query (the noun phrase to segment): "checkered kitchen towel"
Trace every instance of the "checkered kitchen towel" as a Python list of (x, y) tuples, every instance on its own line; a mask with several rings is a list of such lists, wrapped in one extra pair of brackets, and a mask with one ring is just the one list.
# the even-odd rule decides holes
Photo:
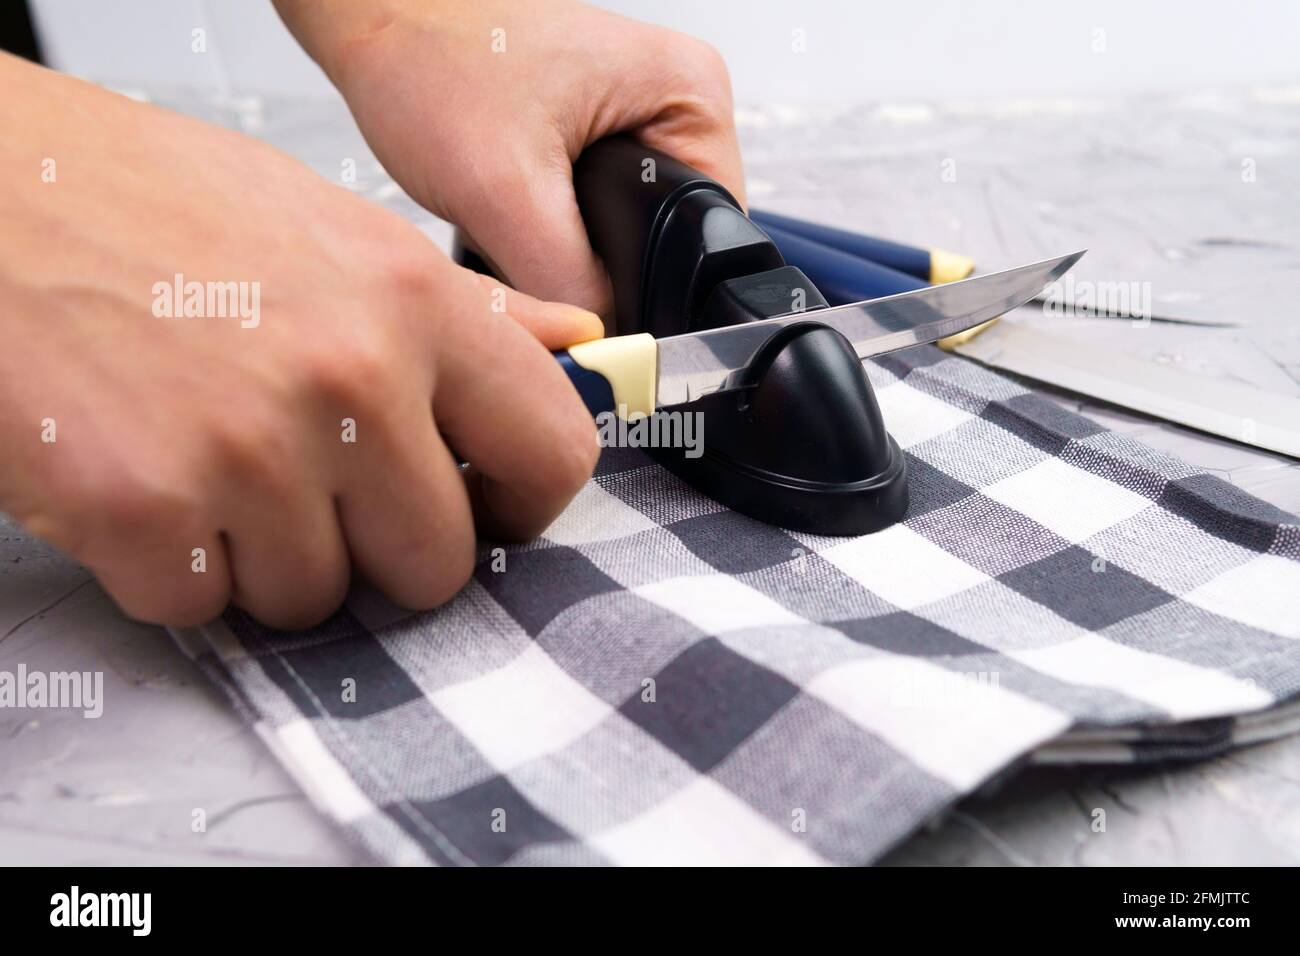
[(1194, 756), (1297, 729), (1300, 686), (1300, 531), (1294, 519), (1214, 478), (1079, 418), (996, 374), (927, 346), (867, 364), (891, 432), (908, 452), (912, 502), (906, 522), (874, 535), (845, 539), (788, 533), (723, 509), (635, 451), (606, 451), (598, 475), (542, 539), (485, 561), (457, 600), (435, 612), (404, 616), (366, 593), (312, 632), (276, 635), (237, 612), (202, 632), (180, 635), (320, 806), (385, 863), (866, 863), (962, 795), (1021, 760), (1136, 760)]

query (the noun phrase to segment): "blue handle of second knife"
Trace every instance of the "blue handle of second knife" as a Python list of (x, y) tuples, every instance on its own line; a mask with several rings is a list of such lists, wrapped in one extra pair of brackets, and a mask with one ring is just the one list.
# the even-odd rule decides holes
[(766, 230), (770, 227), (814, 241), (857, 257), (904, 273), (928, 282), (931, 276), (932, 260), (930, 250), (894, 242), (760, 210), (750, 210), (750, 218)]
[(556, 351), (553, 355), (567, 375), (587, 407), (594, 417), (604, 412), (614, 412), (616, 408), (613, 390), (609, 382), (603, 375), (585, 368), (577, 363), (567, 351)]
[(765, 223), (763, 229), (775, 243), (786, 263), (800, 269), (813, 283), (832, 306), (897, 294), (927, 287), (928, 283), (912, 276)]

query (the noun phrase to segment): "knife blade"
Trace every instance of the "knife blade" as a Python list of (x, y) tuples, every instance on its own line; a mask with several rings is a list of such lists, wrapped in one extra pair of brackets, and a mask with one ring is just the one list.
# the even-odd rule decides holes
[(612, 411), (629, 418), (653, 413), (656, 408), (687, 402), (722, 388), (730, 373), (744, 367), (770, 337), (793, 323), (814, 322), (834, 328), (845, 336), (861, 359), (916, 345), (930, 343), (988, 321), (1032, 299), (1072, 267), (1083, 255), (1082, 251), (991, 274), (983, 275), (895, 295), (830, 308), (799, 312), (755, 322), (656, 339), (646, 333), (595, 340), (573, 346), (555, 355), (593, 414)]
[(990, 330), (955, 347), (956, 352), (989, 365), (1092, 398), (1283, 455), (1300, 459), (1300, 398), (1267, 392), (1240, 382), (1201, 375), (1094, 346), (1039, 328), (1019, 323), (1009, 317)]

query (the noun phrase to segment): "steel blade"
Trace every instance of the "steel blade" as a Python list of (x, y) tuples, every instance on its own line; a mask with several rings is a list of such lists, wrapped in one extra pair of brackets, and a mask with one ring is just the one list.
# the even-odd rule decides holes
[(914, 345), (930, 343), (985, 322), (1033, 299), (1049, 284), (1065, 273), (1084, 253), (1080, 252), (1006, 270), (892, 296), (825, 309), (793, 313), (759, 322), (658, 339), (658, 380), (657, 403), (660, 407), (685, 402), (721, 388), (730, 373), (745, 366), (759, 347), (781, 328), (808, 320), (833, 327), (848, 339), (861, 359)]

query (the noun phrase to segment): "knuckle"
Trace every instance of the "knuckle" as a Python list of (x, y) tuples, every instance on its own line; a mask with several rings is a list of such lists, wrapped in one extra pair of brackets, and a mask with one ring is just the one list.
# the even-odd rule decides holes
[(703, 95), (707, 101), (730, 103), (731, 91), (729, 70), (722, 54), (713, 46), (704, 40), (681, 34), (674, 34), (670, 61), (695, 92)]
[(33, 532), (88, 566), (115, 564), (119, 560), (162, 545), (167, 539), (195, 526), (201, 513), (197, 483), (186, 479), (184, 472), (172, 467), (151, 472), (145, 462), (116, 461), (107, 456), (94, 468), (67, 468), (50, 475), (41, 506), (22, 516), (23, 524)]
[(9, 504), (7, 508), (12, 518), (30, 534), (49, 543), (62, 552), (76, 559), (83, 560), (93, 538), (90, 524), (82, 518), (85, 511), (74, 497), (61, 491), (60, 484), (67, 484), (55, 482), (46, 486), (46, 493), (40, 500), (29, 503)]
[(390, 586), (385, 588), (389, 597), (399, 605), (413, 610), (428, 610), (441, 606), (454, 598), (470, 579), (474, 570), (474, 546), (469, 540), (453, 545), (445, 543), (437, 549), (437, 560), (428, 562), (426, 571), (422, 571), (416, 579), (403, 586)]
[(591, 478), (601, 451), (596, 424), (591, 414), (575, 393), (564, 394), (557, 392), (547, 399), (545, 408), (537, 411), (522, 426), (544, 436), (544, 450), (539, 446), (531, 461), (528, 474), (520, 474), (511, 482), (513, 486), (549, 500), (562, 499), (566, 502)]
[(213, 445), (213, 456), (219, 464), (218, 474), (257, 479), (262, 484), (277, 482), (284, 473), (285, 463), (293, 460), (294, 454), (290, 430), (280, 417), (269, 410), (246, 405), (239, 415), (225, 418), (213, 423), (207, 433)]
[(350, 582), (350, 573), (346, 562), (326, 564), (319, 561), (313, 562), (311, 556), (304, 556), (298, 563), (301, 572), (294, 575), (293, 585), (274, 589), (272, 598), (264, 596), (257, 602), (246, 604), (247, 609), (264, 624), (280, 630), (301, 630), (317, 625), (331, 616), (345, 602)]
[(529, 482), (510, 486), (512, 497), (533, 503), (523, 514), (514, 513), (501, 533), (510, 540), (530, 540), (543, 532), (591, 478), (601, 450), (591, 420), (588, 416), (583, 427), (574, 429), (571, 438), (556, 441), (553, 450), (538, 462)]
[(700, 73), (701, 77), (718, 87), (730, 88), (729, 72), (725, 59), (717, 49), (707, 42), (691, 37), (689, 55), (691, 60)]
[(444, 562), (431, 579), (425, 605), (429, 608), (437, 607), (451, 600), (465, 585), (471, 578), (474, 568), (474, 548), (468, 544), (462, 547), (449, 549), (444, 558)]
[(174, 575), (167, 585), (163, 585), (156, 574), (142, 573), (137, 579), (146, 583), (142, 586), (124, 586), (106, 585), (105, 588), (122, 611), (132, 619), (154, 625), (177, 627), (195, 627), (214, 620), (223, 612), (229, 601), (229, 589), (222, 576), (193, 575), (193, 581)]
[(229, 602), (229, 591), (210, 588), (193, 595), (187, 600), (172, 607), (164, 607), (152, 622), (166, 626), (181, 627), (195, 627), (212, 621), (222, 614)]
[(80, 498), (81, 512), (92, 525), (108, 530), (108, 538), (125, 532), (135, 540), (156, 542), (159, 538), (193, 526), (198, 509), (193, 483), (184, 479), (170, 480), (161, 473), (150, 477), (135, 470), (124, 473), (120, 472), (111, 479), (83, 486)]
[(338, 589), (331, 586), (305, 590), (290, 600), (264, 604), (252, 603), (246, 605), (246, 610), (265, 625), (277, 630), (294, 631), (310, 628), (329, 618), (342, 604), (346, 594), (346, 589)]
[(595, 423), (590, 412), (577, 394), (570, 390), (564, 401), (556, 403), (563, 411), (551, 461), (557, 487), (570, 495), (575, 494), (592, 476), (601, 450)]
[(405, 299), (423, 300), (433, 296), (441, 271), (437, 249), (417, 235), (410, 240), (387, 244), (383, 259), (378, 268), (380, 284), (386, 289)]
[(589, 415), (584, 414), (580, 423), (574, 427), (574, 436), (572, 440), (565, 443), (556, 455), (557, 486), (570, 497), (575, 494), (591, 479), (601, 450)]
[(370, 407), (394, 376), (393, 355), (379, 334), (367, 324), (354, 332), (334, 337), (329, 346), (305, 350), (304, 358), (306, 386), (312, 398), (321, 398), (333, 406), (356, 407)]

